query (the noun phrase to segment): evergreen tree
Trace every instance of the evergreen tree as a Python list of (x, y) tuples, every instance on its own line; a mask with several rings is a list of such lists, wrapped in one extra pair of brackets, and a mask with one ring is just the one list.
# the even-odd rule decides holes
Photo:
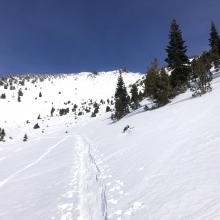
[(52, 118), (55, 111), (55, 109), (52, 105), (51, 111), (50, 114), (51, 112), (51, 116)]
[(168, 64), (168, 66), (171, 70), (171, 83), (174, 89), (175, 93), (174, 95), (175, 95), (182, 91), (186, 86), (188, 79), (190, 71), (189, 64), (189, 60), (186, 54), (187, 50), (187, 47), (185, 46), (185, 42), (182, 37), (182, 33), (180, 29), (178, 23), (177, 25), (175, 18), (171, 23), (169, 38), (169, 44), (166, 49), (167, 54), (167, 58), (165, 60)]
[(112, 109), (108, 106), (106, 106), (106, 112), (110, 112), (111, 110)]
[(21, 102), (21, 99), (19, 95), (17, 100), (19, 101), (17, 102)]
[(211, 25), (211, 29), (210, 34), (209, 44), (211, 48), (210, 50), (212, 62), (214, 63), (215, 67), (218, 67), (220, 63), (220, 38), (214, 23), (212, 21)]
[(136, 85), (137, 84), (133, 84), (131, 90), (131, 107), (134, 111), (135, 110), (140, 106), (139, 102), (139, 98), (138, 89)]
[(5, 130), (0, 128), (0, 141), (3, 141), (5, 136), (6, 135)]
[(21, 89), (19, 89), (18, 94), (18, 96), (23, 96), (23, 93)]
[(157, 88), (155, 96), (156, 101), (158, 106), (162, 106), (168, 103), (170, 98), (171, 92), (170, 80), (168, 75), (165, 70), (165, 69), (160, 70), (159, 79), (157, 83)]
[(169, 77), (164, 69), (160, 70), (159, 69), (159, 68), (154, 65), (152, 65), (150, 69), (148, 71), (145, 81), (145, 95), (151, 99), (156, 105), (158, 107), (162, 106), (168, 103), (171, 92), (170, 80)]
[(115, 98), (115, 112), (113, 116), (114, 119), (118, 120), (125, 116), (128, 112), (129, 114), (129, 100), (126, 88), (121, 74), (120, 74), (118, 78), (118, 80), (115, 95), (114, 100)]
[[(146, 79), (145, 77), (144, 83), (145, 87), (144, 94), (145, 96), (151, 98), (153, 101), (155, 98), (155, 96), (157, 88), (157, 83), (159, 79), (159, 70), (158, 66), (159, 66), (158, 62), (156, 60), (154, 60), (147, 72)], [(157, 62), (157, 64), (155, 63)]]
[(192, 96), (200, 96), (206, 93), (207, 92), (211, 91), (212, 88), (211, 87), (212, 74), (210, 71), (210, 66), (204, 61), (203, 57), (199, 57), (201, 58), (194, 59), (192, 62), (191, 69), (192, 69), (191, 80), (190, 90), (193, 92)]
[(26, 142), (28, 139), (28, 137), (26, 133), (23, 138), (23, 142)]

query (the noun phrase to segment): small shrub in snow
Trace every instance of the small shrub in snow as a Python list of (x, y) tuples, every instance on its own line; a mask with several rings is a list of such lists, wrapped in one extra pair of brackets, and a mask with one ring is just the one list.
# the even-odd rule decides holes
[(4, 92), (0, 97), (2, 99), (6, 99), (6, 96)]
[(23, 142), (26, 142), (28, 139), (28, 137), (26, 133), (23, 138)]
[(39, 129), (40, 127), (38, 123), (36, 124), (35, 124), (33, 128), (35, 129)]
[(96, 114), (93, 112), (92, 111), (91, 117), (96, 117)]
[(108, 106), (106, 106), (106, 112), (110, 112), (111, 110), (112, 109)]
[(4, 140), (5, 134), (6, 136), (5, 130), (0, 128), (0, 141), (4, 141)]
[(19, 89), (18, 94), (18, 96), (23, 96), (23, 93), (21, 89)]

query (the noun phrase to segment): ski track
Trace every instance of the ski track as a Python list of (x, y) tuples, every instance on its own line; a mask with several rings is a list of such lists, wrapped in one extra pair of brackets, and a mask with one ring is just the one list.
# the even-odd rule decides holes
[(50, 147), (38, 158), (33, 162), (29, 164), (23, 168), (17, 171), (3, 180), (1, 181), (0, 182), (0, 187), (2, 187), (19, 174), (32, 167), (39, 163), (41, 160), (45, 158), (48, 154), (62, 143), (65, 141), (67, 141), (65, 140), (71, 136), (67, 136), (63, 138), (58, 142), (54, 145)]
[(90, 145), (81, 135), (75, 135), (76, 140), (73, 165), (71, 173), (72, 176), (68, 187), (66, 193), (64, 193), (63, 198), (64, 201), (59, 205), (58, 204), (58, 208), (60, 215), (60, 220), (70, 220), (74, 219), (81, 220), (107, 220), (107, 202), (106, 198), (105, 193), (106, 188), (102, 181), (100, 177), (100, 169), (97, 164), (91, 152)]

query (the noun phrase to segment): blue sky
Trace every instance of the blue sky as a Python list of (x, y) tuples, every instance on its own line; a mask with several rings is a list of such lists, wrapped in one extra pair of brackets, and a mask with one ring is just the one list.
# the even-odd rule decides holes
[(63, 0), (0, 0), (0, 74), (34, 72), (32, 73), (97, 71), (119, 69), (117, 68), (125, 67), (132, 71), (138, 71), (145, 72), (147, 67), (154, 57), (158, 58), (161, 64), (164, 64), (164, 60), (166, 55), (165, 50), (168, 40), (168, 35), (170, 22), (174, 17), (180, 25), (183, 32), (183, 36), (188, 48), (188, 55), (194, 55), (204, 50), (208, 49), (208, 40), (209, 36), (210, 22), (214, 21), (220, 32), (220, 0), (187, 0), (183, 1), (177, 0)]

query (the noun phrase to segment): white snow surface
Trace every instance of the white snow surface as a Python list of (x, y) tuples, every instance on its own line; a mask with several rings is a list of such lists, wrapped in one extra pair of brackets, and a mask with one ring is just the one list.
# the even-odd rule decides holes
[[(201, 97), (192, 98), (189, 91), (177, 97), (168, 105), (152, 111), (143, 111), (143, 107), (131, 113), (117, 123), (113, 123), (110, 118), (110, 113), (105, 113), (106, 104), (101, 107), (101, 111), (94, 119), (88, 114), (78, 117), (72, 112), (65, 116), (49, 116), (52, 105), (57, 108), (64, 107), (63, 103), (69, 100), (74, 103), (79, 104), (90, 99), (97, 100), (111, 98), (114, 94), (118, 76), (118, 72), (99, 73), (94, 79), (88, 72), (76, 75), (67, 75), (63, 77), (25, 85), (28, 90), (22, 90), (24, 94), (21, 102), (17, 102), (17, 91), (19, 87), (14, 91), (0, 89), (1, 93), (6, 93), (6, 99), (0, 99), (0, 126), (6, 129), (6, 142), (0, 142), (0, 219), (5, 220), (91, 220), (105, 220), (109, 219), (122, 220), (216, 220), (220, 219), (220, 117), (219, 110), (220, 78), (216, 77), (212, 83), (213, 91)], [(123, 76), (127, 86), (141, 78), (141, 74), (124, 73)], [(123, 128), (127, 125), (131, 127), (126, 133), (122, 133)], [(28, 136), (28, 141), (23, 143), (22, 139), (26, 132)], [(34, 130), (33, 125), (38, 122), (41, 128)], [(42, 91), (42, 98), (38, 97), (39, 91)], [(43, 119), (36, 120), (40, 113)], [(26, 124), (27, 119), (30, 123)]]

